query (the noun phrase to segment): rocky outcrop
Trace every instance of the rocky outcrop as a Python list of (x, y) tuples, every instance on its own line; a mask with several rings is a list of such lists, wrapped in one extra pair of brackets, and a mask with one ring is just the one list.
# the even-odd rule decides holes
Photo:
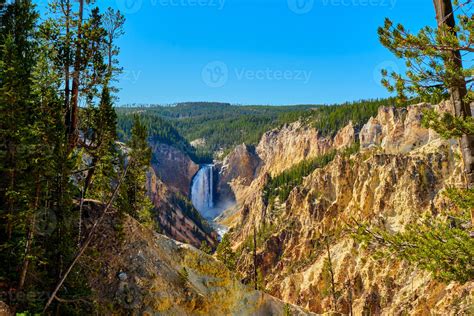
[(236, 182), (242, 185), (247, 186), (255, 179), (260, 162), (260, 159), (256, 153), (254, 148), (243, 144), (241, 144), (234, 149), (231, 153), (226, 156), (222, 163), (217, 164), (216, 166), (219, 171), (217, 189), (217, 199), (220, 201), (227, 201), (235, 203), (235, 194), (231, 186), (231, 182)]
[(165, 184), (172, 190), (180, 193), (188, 197), (190, 196), (190, 189), (193, 177), (199, 169), (199, 165), (193, 162), (188, 155), (174, 147), (163, 143), (154, 141), (150, 141), (150, 146), (152, 150), (152, 166), (156, 173)]
[(413, 149), (424, 145), (438, 137), (435, 132), (426, 129), (421, 126), (421, 120), (424, 110), (432, 108), (429, 104), (418, 104), (406, 108), (384, 107), (379, 109), (377, 117), (371, 118), (367, 124), (363, 127), (360, 133), (361, 148), (382, 147), (385, 152), (390, 153), (407, 153)]
[(322, 154), (328, 151), (332, 145), (331, 139), (320, 136), (316, 129), (309, 127), (298, 121), (294, 123), (286, 125), (279, 129), (275, 129), (264, 134), (261, 139), (256, 149), (257, 154), (263, 162), (262, 171), (274, 175), (279, 173), (297, 163), (309, 157), (314, 157)]
[(206, 140), (203, 138), (199, 138), (197, 139), (196, 139), (190, 142), (190, 145), (196, 148), (203, 147), (206, 145)]
[(348, 124), (337, 133), (333, 140), (333, 148), (338, 150), (341, 149), (351, 146), (356, 140), (356, 132), (352, 122), (351, 120)]
[[(258, 177), (267, 174), (274, 176), (304, 160), (324, 154), (333, 149), (343, 149), (353, 144), (356, 138), (356, 130), (351, 122), (337, 133), (334, 138), (321, 136), (317, 130), (298, 121), (270, 131), (264, 134), (255, 149), (243, 144), (236, 147), (224, 160), (222, 164), (217, 166), (221, 168), (218, 188), (218, 192), (226, 196), (235, 197), (236, 201), (241, 204), (249, 192), (255, 191), (255, 186), (251, 183)], [(227, 218), (235, 212), (226, 213), (221, 219), (228, 224)]]
[[(372, 249), (365, 248), (352, 238), (348, 229), (353, 219), (384, 225), (388, 230), (397, 231), (427, 214), (434, 215), (441, 213), (448, 205), (442, 191), (448, 186), (457, 186), (461, 183), (461, 167), (456, 143), (440, 139), (437, 135), (421, 126), (422, 109), (429, 104), (405, 109), (383, 108), (361, 129), (360, 136), (362, 151), (351, 156), (339, 155), (325, 167), (317, 169), (292, 190), (287, 201), (276, 200), (274, 204), (268, 206), (262, 198), (262, 191), (268, 176), (263, 172), (246, 188), (242, 198), (242, 204), (232, 224), (231, 237), (235, 249), (240, 252), (238, 268), (247, 280), (251, 279), (253, 271), (253, 254), (250, 247), (255, 226), (258, 234), (257, 264), (270, 294), (318, 313), (322, 313), (333, 309), (324, 268), (328, 256), (325, 239), (331, 237), (330, 250), (338, 294), (336, 305), (338, 311), (347, 314), (352, 307), (353, 315), (428, 315), (459, 315), (468, 314), (474, 290), (474, 282), (445, 284), (435, 281), (430, 274), (395, 258), (374, 258)], [(286, 126), (282, 134), (276, 131), (266, 134), (262, 140), (259, 153), (265, 162), (275, 162), (277, 167), (265, 166), (266, 171), (277, 172), (285, 167), (271, 156), (275, 156), (290, 164), (289, 151), (283, 144), (296, 148), (295, 161), (304, 156), (302, 148), (313, 148), (313, 153), (322, 152), (331, 144), (335, 147), (348, 143), (353, 133), (349, 126), (342, 130), (333, 142), (329, 139), (322, 148), (320, 141), (304, 128), (291, 129), (294, 133), (301, 132), (301, 145), (279, 138), (290, 130)], [(315, 144), (307, 145), (311, 136)], [(276, 153), (276, 149), (287, 153)]]
[(259, 167), (260, 159), (255, 152), (255, 148), (244, 144), (239, 145), (235, 147), (235, 148), (224, 160), (220, 169), (220, 180), (226, 183), (230, 182), (235, 179), (240, 179), (239, 182), (243, 184), (250, 184), (253, 180), (255, 178), (258, 167)]
[(202, 241), (204, 241), (213, 248), (217, 245), (217, 234), (201, 216), (186, 197), (172, 190), (157, 176), (151, 167), (147, 175), (147, 190), (154, 207), (154, 212), (156, 220), (162, 233), (178, 241), (185, 242), (198, 247), (200, 246)]
[[(233, 180), (228, 182), (236, 199), (238, 205), (251, 204), (256, 202), (252, 199), (255, 194), (260, 195), (265, 179), (268, 175), (274, 176), (304, 160), (312, 158), (326, 153), (334, 149), (343, 149), (353, 144), (356, 138), (356, 130), (351, 122), (337, 133), (334, 138), (321, 136), (317, 130), (298, 121), (270, 131), (265, 133), (257, 146), (254, 154), (249, 152), (248, 148), (238, 146), (234, 152), (233, 159), (230, 159), (231, 165), (236, 166), (231, 170), (240, 170), (242, 168), (247, 171), (239, 171), (247, 177), (233, 177)], [(218, 219), (220, 223), (226, 226), (233, 226), (240, 222), (237, 214), (240, 210), (233, 208), (222, 214)], [(239, 162), (243, 157), (244, 167), (238, 166)], [(252, 164), (246, 163), (246, 160), (254, 161)], [(250, 155), (251, 159), (245, 159), (245, 157)], [(239, 174), (239, 172), (231, 173), (232, 174)]]
[[(240, 283), (233, 272), (229, 271), (224, 264), (189, 245), (178, 242), (156, 233), (144, 227), (130, 217), (121, 218), (110, 216), (104, 222), (90, 247), (90, 252), (81, 258), (81, 266), (89, 267), (88, 279), (92, 290), (97, 314), (104, 315), (260, 315), (283, 315), (285, 311), (295, 315), (312, 315), (298, 307), (285, 303), (262, 292), (256, 291)], [(85, 204), (86, 213), (97, 212), (94, 204)], [(122, 227), (120, 232), (114, 227)], [(100, 256), (94, 255), (100, 252)]]

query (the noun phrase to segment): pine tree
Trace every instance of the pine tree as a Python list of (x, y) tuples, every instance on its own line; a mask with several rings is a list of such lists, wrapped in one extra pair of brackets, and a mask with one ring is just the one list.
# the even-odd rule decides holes
[(0, 42), (4, 44), (0, 49), (0, 117), (2, 117), (0, 124), (0, 159), (2, 163), (0, 167), (0, 212), (1, 222), (0, 240), (2, 247), (1, 255), (3, 264), (5, 268), (1, 273), (6, 273), (7, 279), (22, 283), (15, 274), (15, 267), (19, 266), (25, 256), (24, 248), (21, 247), (27, 236), (26, 228), (31, 222), (31, 208), (36, 204), (30, 191), (32, 187), (38, 187), (37, 176), (30, 173), (31, 164), (29, 160), (31, 147), (35, 145), (34, 132), (31, 128), (29, 118), (33, 115), (34, 105), (32, 86), (32, 80), (37, 50), (37, 45), (32, 39), (38, 15), (34, 10), (31, 1), (14, 1), (6, 6), (2, 16), (2, 28), (0, 32)]
[[(418, 34), (412, 34), (401, 24), (394, 25), (391, 20), (386, 19), (384, 26), (378, 30), (381, 43), (399, 58), (404, 58), (407, 68), (405, 75), (394, 73), (388, 74), (385, 70), (381, 72), (385, 77), (381, 82), (392, 92), (397, 92), (400, 101), (405, 102), (411, 97), (420, 97), (426, 101), (437, 102), (444, 98), (449, 97), (453, 105), (453, 111), (458, 119), (472, 121), (472, 116), (470, 104), (474, 99), (472, 88), (473, 67), (464, 70), (463, 59), (469, 60), (469, 54), (474, 52), (472, 40), (474, 25), (469, 7), (469, 1), (453, 1), (457, 8), (453, 9), (452, 0), (433, 0), (436, 13), (437, 28), (427, 27), (422, 28)], [(474, 132), (461, 135), (460, 140), (460, 145), (462, 153), (467, 185), (468, 189), (474, 185)], [(466, 89), (469, 81), (470, 88)], [(458, 16), (454, 15), (459, 12)]]
[[(2, 31), (3, 27), (3, 17), (6, 7), (6, 0), (0, 0), (0, 32)], [(2, 42), (0, 42), (0, 45), (2, 45)]]
[[(81, 127), (85, 135), (92, 131), (95, 141), (94, 147), (84, 146), (89, 154), (93, 153), (98, 159), (100, 168), (114, 171), (117, 161), (107, 159), (116, 152), (116, 117), (110, 92), (105, 84), (106, 72), (103, 51), (105, 31), (102, 27), (101, 16), (98, 10), (91, 11), (88, 19), (83, 21), (81, 41), (73, 30), (77, 20), (72, 11), (73, 5), (67, 0), (60, 0), (56, 4), (66, 19), (57, 21), (48, 20), (40, 25), (36, 24), (38, 16), (30, 0), (16, 0), (6, 5), (1, 0), (0, 15), (1, 20), (0, 37), (0, 148), (0, 277), (7, 290), (22, 292), (20, 296), (28, 299), (9, 302), (17, 311), (38, 312), (42, 306), (42, 299), (31, 299), (31, 294), (51, 288), (61, 278), (65, 266), (76, 256), (77, 224), (81, 218), (73, 204), (78, 195), (78, 187), (71, 180), (83, 163), (82, 156), (77, 147), (71, 149), (67, 133), (70, 96), (68, 90), (70, 61), (75, 59), (76, 44), (81, 44), (82, 69), (81, 92), (88, 100), (93, 110), (93, 120), (81, 122)], [(57, 295), (66, 298), (87, 292), (82, 273), (72, 273), (65, 282), (67, 291), (60, 290)], [(70, 314), (69, 306), (55, 301), (58, 313)], [(114, 181), (114, 176), (101, 173), (103, 182), (110, 184)], [(100, 105), (96, 108), (93, 103), (101, 90)]]
[[(8, 281), (10, 288), (27, 294), (34, 293), (37, 288), (48, 288), (58, 268), (56, 259), (60, 256), (65, 257), (70, 246), (63, 232), (56, 238), (56, 234), (65, 227), (63, 219), (68, 217), (71, 205), (69, 181), (64, 166), (67, 160), (62, 150), (64, 143), (64, 129), (62, 113), (62, 101), (58, 93), (59, 84), (51, 62), (52, 56), (48, 46), (43, 44), (41, 36), (35, 32), (37, 16), (31, 1), (17, 0), (8, 5), (2, 19), (3, 26), (0, 36), (3, 46), (0, 53), (0, 83), (0, 108), (2, 119), (0, 129), (0, 153), (2, 157), (0, 190), (1, 194), (0, 211), (2, 229), (0, 233), (2, 278)], [(36, 300), (19, 300), (12, 303), (14, 308), (35, 310), (39, 307)], [(57, 221), (56, 230), (46, 232), (41, 229), (44, 225), (44, 214), (53, 216)]]
[(233, 271), (235, 269), (236, 265), (236, 256), (231, 247), (231, 244), (229, 234), (225, 234), (223, 237), (216, 250), (216, 255), (218, 260), (219, 260), (225, 264), (229, 270)]
[(115, 43), (118, 38), (124, 34), (123, 26), (125, 22), (125, 17), (118, 10), (116, 11), (111, 8), (108, 8), (104, 15), (104, 28), (106, 32), (106, 38), (104, 47), (105, 53), (107, 57), (107, 79), (112, 91), (117, 91), (117, 89), (112, 87), (111, 82), (114, 78), (116, 76), (121, 73), (122, 69), (117, 66), (118, 64), (116, 57), (119, 53), (119, 47)]
[(212, 253), (212, 249), (207, 242), (208, 241), (203, 240), (202, 242), (201, 240), (200, 250), (207, 254), (211, 254)]
[(99, 198), (103, 192), (110, 193), (112, 186), (111, 179), (117, 176), (115, 170), (118, 163), (118, 150), (116, 147), (117, 136), (116, 127), (117, 116), (113, 107), (113, 101), (108, 86), (104, 86), (98, 108), (92, 107), (84, 111), (83, 120), (84, 127), (88, 127), (88, 133), (84, 134), (87, 144), (85, 148), (88, 155), (92, 157), (91, 162), (88, 166), (88, 170), (85, 179), (82, 193), (85, 198), (91, 185), (93, 177), (95, 176), (93, 191), (92, 195)]
[(330, 247), (330, 237), (326, 236), (324, 241), (326, 248), (327, 256), (328, 257), (324, 259), (322, 271), (322, 276), (324, 283), (323, 295), (330, 295), (331, 297), (333, 307), (333, 311), (337, 312), (337, 301), (339, 294), (336, 288), (336, 284), (335, 280), (333, 264), (331, 256)]
[(107, 32), (104, 26), (104, 17), (97, 8), (93, 8), (89, 1), (54, 0), (49, 4), (50, 16), (42, 26), (42, 31), (46, 36), (52, 46), (56, 48), (56, 55), (54, 59), (56, 68), (63, 82), (64, 96), (64, 114), (70, 153), (79, 146), (84, 146), (79, 136), (81, 125), (81, 112), (78, 104), (84, 100), (88, 106), (94, 106), (93, 101), (101, 96), (101, 87), (107, 86), (110, 78), (105, 60), (107, 52), (103, 49), (107, 42)]
[(146, 175), (150, 165), (151, 157), (151, 150), (148, 144), (148, 132), (146, 127), (141, 121), (139, 116), (135, 115), (130, 139), (127, 143), (128, 151), (125, 164), (128, 164), (127, 173), (119, 201), (119, 209), (123, 212), (130, 214), (133, 217), (151, 228), (156, 228), (152, 216), (152, 205), (146, 190)]
[(74, 149), (77, 143), (79, 134), (77, 129), (79, 118), (79, 97), (82, 63), (82, 52), (83, 44), (82, 46), (84, 9), (84, 0), (79, 0), (78, 3), (76, 26), (76, 37), (73, 50), (74, 52), (74, 57), (72, 77), (71, 99), (69, 102), (69, 107), (66, 116), (67, 127), (68, 149), (70, 152)]

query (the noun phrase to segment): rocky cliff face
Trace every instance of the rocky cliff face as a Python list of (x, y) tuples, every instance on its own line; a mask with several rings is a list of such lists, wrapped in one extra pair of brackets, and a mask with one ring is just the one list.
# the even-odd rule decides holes
[(174, 147), (160, 142), (151, 141), (150, 145), (153, 154), (152, 159), (152, 166), (155, 172), (166, 185), (172, 190), (180, 193), (188, 197), (190, 196), (190, 190), (192, 179), (195, 174), (199, 170), (199, 166), (190, 159), (186, 154)]
[(214, 231), (193, 207), (191, 203), (186, 197), (179, 194), (170, 189), (155, 173), (151, 167), (147, 177), (147, 189), (151, 200), (154, 206), (155, 217), (158, 223), (162, 233), (178, 241), (185, 242), (195, 246), (200, 247), (202, 241), (206, 241), (211, 247), (217, 246), (217, 235)]
[(260, 174), (267, 173), (273, 176), (278, 174), (303, 160), (321, 155), (326, 153), (332, 149), (341, 149), (353, 144), (356, 137), (356, 132), (352, 122), (339, 131), (334, 138), (322, 136), (316, 129), (308, 126), (299, 121), (294, 123), (286, 125), (279, 129), (275, 129), (264, 134), (256, 148), (256, 152), (261, 162)]
[(265, 165), (256, 179), (248, 186), (240, 190), (242, 204), (231, 223), (233, 246), (241, 252), (238, 268), (250, 280), (253, 269), (252, 251), (246, 246), (256, 226), (258, 231), (257, 264), (266, 282), (265, 287), (272, 295), (320, 314), (332, 309), (331, 300), (326, 293), (328, 282), (323, 268), (327, 253), (324, 240), (331, 236), (330, 252), (334, 268), (334, 277), (339, 293), (337, 305), (338, 312), (347, 313), (352, 306), (354, 315), (425, 315), (429, 314), (448, 315), (468, 314), (474, 291), (474, 282), (461, 285), (456, 283), (444, 284), (436, 281), (427, 273), (396, 259), (374, 259), (370, 249), (366, 249), (352, 239), (348, 230), (352, 219), (383, 224), (388, 230), (397, 231), (426, 214), (437, 215), (448, 203), (441, 192), (447, 185), (459, 185), (461, 181), (461, 169), (455, 142), (441, 140), (436, 134), (421, 127), (422, 108), (430, 105), (419, 105), (405, 109), (381, 108), (377, 116), (369, 121), (360, 132), (361, 151), (349, 157), (340, 155), (323, 168), (317, 169), (292, 191), (287, 201), (277, 201), (272, 205), (266, 205), (262, 198), (262, 190), (267, 178), (266, 172), (275, 174), (311, 155), (318, 155), (333, 147), (339, 148), (347, 146), (356, 136), (352, 126), (345, 127), (333, 140), (319, 138), (315, 131), (296, 124), (265, 134), (257, 150)]
[(405, 108), (381, 108), (378, 113), (377, 117), (371, 118), (367, 124), (362, 128), (360, 135), (360, 140), (362, 148), (382, 147), (386, 153), (407, 153), (416, 148), (426, 144), (437, 137), (436, 133), (423, 128), (421, 124), (422, 113), (424, 109), (431, 108), (431, 106), (424, 104), (419, 104)]
[(319, 136), (317, 130), (306, 126), (300, 122), (296, 122), (286, 125), (279, 129), (275, 129), (264, 134), (256, 149), (259, 158), (263, 161), (262, 172), (266, 172), (271, 175), (275, 175), (308, 157), (312, 157), (323, 154), (329, 150), (332, 144), (330, 139)]
[(255, 194), (260, 195), (267, 175), (274, 176), (304, 160), (324, 154), (333, 149), (342, 149), (353, 144), (356, 138), (356, 130), (351, 122), (337, 133), (334, 138), (320, 136), (317, 130), (300, 122), (296, 122), (265, 133), (256, 148), (255, 152), (249, 150), (249, 146), (239, 145), (224, 161), (223, 171), (224, 175), (222, 182), (228, 183), (237, 202), (238, 207), (246, 205), (238, 218), (239, 208), (231, 208), (217, 220), (222, 224), (228, 226), (236, 225), (248, 214), (247, 210), (256, 202), (253, 198)]
[(349, 124), (348, 124), (337, 133), (333, 140), (332, 145), (334, 149), (342, 149), (347, 147), (351, 145), (355, 142), (357, 137), (355, 128), (352, 123), (353, 122), (349, 122)]
[(155, 217), (160, 227), (162, 233), (176, 240), (188, 243), (198, 248), (203, 240), (213, 248), (217, 245), (217, 234), (193, 207), (190, 201), (190, 190), (193, 177), (199, 169), (199, 166), (190, 159), (186, 154), (172, 146), (158, 142), (151, 141), (150, 146), (152, 150), (152, 164), (147, 176), (147, 187), (150, 198), (154, 206)]
[[(298, 307), (287, 304), (262, 292), (255, 291), (237, 281), (233, 273), (220, 262), (189, 245), (178, 242), (145, 228), (130, 217), (125, 217), (120, 224), (121, 230), (116, 230), (118, 218), (111, 216), (106, 219), (90, 248), (90, 252), (81, 259), (81, 264), (90, 267), (89, 281), (93, 291), (95, 305), (100, 315), (266, 315), (283, 315), (285, 310), (294, 315), (312, 315)], [(97, 210), (97, 204), (85, 204), (86, 213), (100, 212), (101, 207)]]
[(260, 159), (253, 148), (244, 144), (241, 144), (234, 149), (230, 154), (226, 156), (222, 163), (217, 164), (216, 166), (219, 171), (217, 189), (217, 198), (222, 201), (226, 201), (235, 203), (236, 198), (233, 190), (231, 186), (233, 182), (246, 186), (252, 182), (256, 176), (260, 163)]

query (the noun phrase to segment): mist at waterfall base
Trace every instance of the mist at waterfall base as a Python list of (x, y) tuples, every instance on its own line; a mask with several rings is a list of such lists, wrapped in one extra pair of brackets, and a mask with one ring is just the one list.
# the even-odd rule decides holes
[(221, 236), (226, 232), (226, 229), (212, 221), (217, 217), (225, 210), (236, 203), (233, 201), (221, 201), (223, 200), (216, 201), (214, 194), (214, 165), (210, 164), (202, 165), (197, 173), (194, 177), (191, 189), (191, 199), (194, 206), (206, 220), (208, 220), (211, 224)]

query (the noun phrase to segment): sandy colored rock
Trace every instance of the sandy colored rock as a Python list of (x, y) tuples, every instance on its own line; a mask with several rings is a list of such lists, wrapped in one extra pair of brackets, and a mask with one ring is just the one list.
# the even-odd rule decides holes
[[(253, 268), (252, 251), (239, 247), (250, 239), (256, 226), (260, 232), (266, 229), (265, 238), (257, 250), (257, 262), (266, 282), (266, 288), (270, 294), (319, 314), (332, 311), (331, 297), (325, 293), (328, 285), (323, 276), (323, 268), (327, 253), (323, 239), (327, 233), (335, 234), (330, 245), (336, 283), (341, 292), (337, 302), (337, 311), (347, 315), (350, 305), (355, 315), (467, 315), (473, 313), (474, 282), (444, 284), (433, 279), (429, 273), (396, 259), (375, 259), (372, 255), (375, 250), (364, 248), (353, 240), (344, 230), (352, 219), (380, 224), (392, 231), (398, 231), (427, 214), (439, 214), (446, 206), (446, 199), (441, 191), (448, 186), (459, 186), (462, 182), (459, 150), (455, 141), (446, 141), (421, 126), (422, 110), (431, 106), (419, 105), (401, 109), (389, 107), (380, 109), (376, 118), (370, 119), (360, 132), (362, 151), (349, 157), (338, 156), (324, 168), (317, 169), (302, 181), (301, 185), (293, 189), (287, 201), (275, 201), (274, 205), (266, 205), (262, 198), (262, 191), (269, 173), (276, 173), (284, 169), (284, 164), (270, 157), (279, 157), (288, 164), (291, 159), (287, 147), (296, 148), (295, 161), (304, 156), (304, 148), (317, 153), (321, 143), (310, 130), (297, 125), (265, 134), (259, 146), (264, 161), (269, 164), (250, 185), (240, 190), (242, 203), (229, 222), (233, 227), (232, 239), (234, 248), (242, 250), (238, 267), (246, 281), (251, 279)], [(335, 146), (345, 143), (351, 129), (341, 130)], [(295, 141), (280, 138), (288, 132), (302, 135), (294, 137)], [(351, 288), (352, 304), (348, 299)], [(310, 138), (315, 144), (307, 145)]]
[[(116, 229), (118, 218), (108, 217), (91, 246), (92, 253), (100, 253), (100, 257), (95, 257), (91, 254), (84, 256), (81, 263), (91, 267), (101, 266), (88, 276), (95, 295), (95, 301), (101, 315), (244, 315), (282, 315), (285, 308), (295, 315), (314, 315), (298, 307), (285, 303), (262, 292), (256, 291), (240, 283), (233, 272), (229, 271), (223, 263), (187, 244), (181, 243), (147, 229), (127, 215), (123, 220), (120, 234)], [(100, 205), (90, 202), (85, 205), (86, 212), (100, 212)], [(127, 278), (119, 277), (125, 273)]]
[(342, 149), (350, 146), (355, 142), (356, 138), (356, 133), (353, 125), (351, 121), (346, 126), (339, 131), (338, 132), (334, 138), (333, 143), (333, 148), (338, 149)]
[(262, 171), (274, 175), (281, 173), (282, 171), (303, 160), (310, 157), (314, 157), (322, 154), (328, 151), (332, 145), (332, 139), (321, 137), (316, 129), (307, 126), (300, 122), (296, 122), (265, 133), (262, 137), (256, 149), (257, 154), (263, 162)]
[(172, 190), (180, 193), (188, 197), (190, 196), (190, 190), (193, 177), (199, 169), (199, 165), (193, 162), (188, 155), (174, 147), (160, 142), (151, 141), (150, 146), (152, 150), (152, 166), (155, 172), (166, 185)]
[[(422, 127), (421, 120), (424, 110), (434, 108), (430, 105), (422, 103), (405, 108), (387, 107), (380, 107), (378, 114), (375, 118), (371, 118), (367, 124), (361, 129), (360, 136), (361, 148), (381, 147), (386, 153), (407, 153), (413, 149), (422, 146), (439, 137), (437, 134)], [(444, 103), (437, 108), (444, 107)]]
[(231, 153), (226, 156), (222, 163), (218, 163), (216, 167), (219, 171), (217, 190), (217, 196), (218, 200), (231, 206), (235, 204), (236, 198), (235, 193), (231, 186), (232, 182), (237, 182), (244, 186), (248, 186), (255, 178), (259, 168), (261, 161), (254, 149), (255, 148), (242, 144), (235, 147), (235, 148)]

